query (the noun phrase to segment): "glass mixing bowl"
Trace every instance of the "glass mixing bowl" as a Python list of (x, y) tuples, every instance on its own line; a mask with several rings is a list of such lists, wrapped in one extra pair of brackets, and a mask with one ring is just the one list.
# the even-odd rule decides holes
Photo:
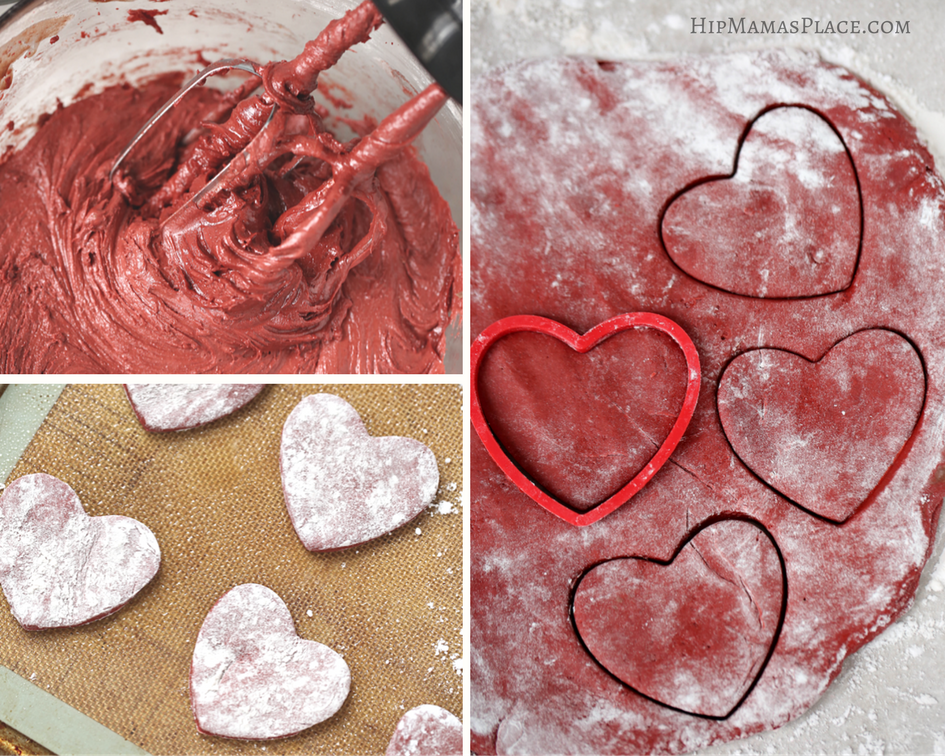
[[(353, 0), (202, 0), (198, 3), (179, 0), (146, 4), (160, 30), (146, 23), (129, 21), (130, 3), (119, 0), (26, 0), (6, 9), (0, 20), (0, 153), (23, 146), (33, 134), (41, 115), (112, 85), (137, 82), (168, 71), (194, 73), (219, 58), (240, 57), (262, 62), (292, 58), (331, 21), (358, 4)], [(348, 126), (337, 118), (339, 100), (351, 107), (341, 109), (340, 117), (357, 121), (369, 115), (378, 122), (433, 80), (393, 31), (386, 24), (373, 33), (370, 40), (347, 51), (338, 64), (321, 76), (316, 96), (334, 115), (325, 122), (342, 140), (355, 136)], [(450, 100), (414, 143), (462, 234), (462, 109)], [(446, 373), (462, 373), (461, 303), (458, 299), (453, 320), (447, 332)], [(227, 86), (227, 80), (213, 77), (208, 85)]]

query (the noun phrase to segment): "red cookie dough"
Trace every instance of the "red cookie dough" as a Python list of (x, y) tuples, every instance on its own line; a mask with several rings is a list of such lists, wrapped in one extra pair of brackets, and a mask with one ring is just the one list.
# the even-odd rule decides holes
[[(786, 594), (780, 555), (767, 533), (748, 521), (724, 519), (707, 525), (684, 543), (668, 564), (641, 558), (616, 559), (596, 565), (583, 575), (574, 592), (573, 613), (576, 631), (589, 652), (606, 670), (641, 694), (680, 711), (711, 717), (727, 717), (748, 695), (762, 673), (779, 633)], [(628, 642), (627, 628), (633, 628), (632, 642)]]
[(136, 595), (156, 574), (160, 565), (160, 549), (154, 535), (145, 525), (131, 518), (114, 515), (90, 517), (69, 485), (50, 475), (40, 473), (20, 477), (7, 486), (0, 500), (0, 585), (16, 619), (27, 630), (83, 625), (116, 612)]
[(204, 425), (229, 414), (246, 405), (262, 391), (264, 384), (126, 384), (124, 388), (138, 420), (145, 429), (152, 432), (176, 431), (190, 429)]
[(833, 521), (843, 522), (862, 505), (892, 467), (912, 434), (921, 413), (925, 395), (925, 376), (919, 355), (905, 338), (889, 330), (867, 329), (843, 339), (814, 364), (801, 356), (780, 350), (760, 349), (741, 354), (723, 371), (718, 390), (719, 421), (734, 451), (760, 478), (799, 506)]
[[(0, 164), (0, 371), (7, 373), (442, 373), (447, 327), (457, 312), (461, 278), (458, 231), (449, 210), (408, 140), (447, 99), (435, 85), (383, 120), (376, 131), (344, 144), (328, 131), (308, 96), (320, 71), (332, 65), (350, 45), (366, 40), (382, 18), (369, 2), (328, 27), (296, 60), (262, 66), (264, 93), (242, 99), (207, 86), (191, 92), (138, 144), (110, 182), (112, 164), (137, 131), (180, 86), (181, 76), (165, 75), (139, 86), (115, 86), (44, 115), (34, 139)], [(272, 123), (230, 172), (223, 190), (197, 204), (187, 202), (260, 131), (275, 102), (280, 104)]]
[(463, 752), (462, 722), (449, 711), (434, 705), (422, 705), (409, 710), (399, 721), (386, 751), (386, 756), (460, 756)]
[(435, 454), (418, 440), (401, 437), (371, 437), (355, 409), (342, 398), (327, 394), (315, 394), (304, 398), (291, 413), (284, 426), (280, 451), (282, 483), (287, 510), (296, 531), (306, 548), (312, 551), (334, 550), (359, 544), (386, 534), (413, 519), (432, 503), (438, 488), (439, 476)]
[[(471, 128), (471, 330), (474, 335), (512, 315), (541, 315), (582, 333), (622, 312), (653, 312), (677, 322), (693, 340), (703, 369), (698, 404), (686, 433), (665, 466), (623, 507), (588, 527), (576, 528), (545, 512), (506, 478), (474, 434), (471, 439), (471, 724), (473, 752), (484, 754), (680, 753), (777, 727), (807, 711), (839, 673), (844, 660), (908, 609), (931, 550), (945, 487), (945, 272), (945, 190), (914, 130), (883, 96), (842, 68), (793, 50), (640, 63), (566, 59), (531, 61), (500, 68), (475, 83)], [(614, 335), (606, 352), (575, 357), (538, 336), (503, 339), (492, 348), (478, 384), (491, 426), (505, 429), (510, 456), (544, 488), (570, 494), (575, 510), (590, 507), (631, 477), (666, 432), (680, 402), (680, 359), (651, 333)], [(758, 579), (775, 605), (777, 579), (757, 564), (740, 562), (738, 548), (721, 548), (718, 560), (684, 569), (676, 550), (708, 523), (746, 520), (782, 554), (787, 602), (770, 658), (742, 703), (726, 714), (745, 687), (719, 688), (711, 673), (724, 658), (741, 658), (746, 681), (756, 673), (766, 639), (774, 637), (769, 603), (756, 603), (759, 625), (742, 641), (717, 637), (718, 627), (695, 613), (704, 582), (729, 579), (756, 598)], [(641, 680), (639, 639), (653, 636), (664, 651), (687, 638), (694, 644)], [(645, 623), (668, 618), (673, 601), (696, 617), (696, 627), (677, 626), (665, 641)], [(659, 602), (642, 600), (632, 581), (646, 559), (661, 587)], [(676, 692), (657, 676), (683, 658), (695, 688)], [(746, 609), (719, 583), (715, 609)], [(608, 484), (585, 485), (596, 455)], [(762, 431), (781, 414), (775, 442)], [(613, 456), (628, 437), (636, 451)]]
[(191, 703), (198, 730), (204, 734), (236, 739), (261, 740), (288, 737), (332, 716), (342, 707), (350, 688), (350, 671), (342, 657), (331, 649), (317, 642), (301, 639), (296, 633), (291, 614), (282, 599), (271, 589), (257, 584), (242, 584), (223, 595), (212, 608), (202, 624), (194, 649), (190, 679)]

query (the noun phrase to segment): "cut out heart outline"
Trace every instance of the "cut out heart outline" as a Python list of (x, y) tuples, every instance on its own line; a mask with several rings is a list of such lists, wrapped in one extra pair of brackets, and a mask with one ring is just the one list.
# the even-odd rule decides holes
[[(812, 359), (785, 348), (773, 347), (760, 347), (749, 349), (734, 356), (721, 370), (716, 388), (716, 411), (723, 436), (735, 456), (758, 481), (794, 506), (815, 518), (838, 526), (842, 525), (876, 498), (888, 484), (911, 449), (922, 421), (928, 396), (928, 374), (922, 353), (911, 339), (893, 329), (882, 327), (871, 327), (858, 330), (841, 338), (829, 346), (819, 357)], [(873, 487), (855, 506), (847, 507), (842, 517), (831, 517), (802, 503), (772, 483), (756, 469), (756, 465), (746, 458), (745, 449), (739, 444), (733, 443), (731, 429), (726, 427), (725, 415), (720, 406), (720, 393), (729, 370), (737, 360), (759, 352), (779, 352), (798, 359), (800, 365), (812, 369), (821, 366), (835, 350), (855, 337), (875, 331), (887, 332), (899, 338), (914, 351), (922, 373), (922, 399), (918, 407), (917, 418), (905, 440)]]
[[(612, 679), (650, 701), (668, 709), (703, 719), (715, 721), (725, 720), (732, 716), (748, 698), (759, 682), (778, 644), (785, 620), (788, 600), (788, 582), (785, 558), (773, 534), (759, 521), (752, 517), (736, 512), (725, 512), (709, 518), (685, 535), (670, 557), (664, 560), (642, 556), (622, 556), (600, 561), (588, 566), (574, 582), (571, 588), (569, 602), (569, 617), (574, 634), (582, 649)], [(575, 612), (575, 600), (582, 582), (594, 569), (610, 562), (632, 559), (653, 563), (661, 567), (670, 567), (691, 541), (708, 528), (717, 524), (728, 521), (749, 523), (768, 539), (775, 551), (780, 565), (781, 583), (781, 602), (777, 624), (773, 633), (765, 656), (759, 666), (753, 680), (741, 696), (726, 713), (719, 715), (692, 712), (661, 701), (638, 690), (612, 672), (591, 652), (578, 628)]]
[[(686, 430), (695, 410), (701, 382), (701, 372), (698, 354), (690, 337), (679, 325), (669, 319), (654, 313), (637, 312), (621, 314), (600, 323), (581, 336), (559, 322), (541, 316), (523, 315), (512, 316), (496, 321), (479, 334), (470, 348), (470, 385), (471, 391), (470, 414), (474, 428), (492, 458), (509, 479), (524, 493), (549, 512), (572, 525), (582, 527), (596, 522), (622, 506), (652, 478), (671, 456)], [(584, 512), (576, 511), (542, 489), (516, 464), (497, 439), (483, 413), (478, 386), (479, 371), (486, 353), (499, 339), (514, 333), (527, 332), (550, 336), (565, 344), (580, 354), (586, 353), (605, 340), (617, 334), (634, 328), (650, 328), (668, 335), (682, 350), (687, 365), (687, 378), (685, 396), (677, 419), (661, 446), (641, 470), (625, 485), (604, 501)]]
[[(726, 174), (715, 174), (696, 179), (677, 191), (669, 198), (661, 211), (657, 226), (660, 244), (666, 257), (676, 270), (708, 287), (734, 296), (775, 301), (784, 300), (803, 300), (843, 293), (852, 287), (859, 269), (862, 253), (865, 215), (861, 180), (850, 149), (839, 130), (829, 118), (815, 108), (803, 103), (777, 103), (765, 107), (749, 120), (738, 139), (732, 171)], [(743, 148), (758, 120), (775, 110), (793, 108), (808, 111), (823, 121), (837, 137), (845, 152), (853, 175), (858, 211), (858, 233), (854, 261), (846, 284), (833, 290), (792, 296), (763, 296), (734, 290), (702, 279), (683, 267), (670, 251), (664, 228), (666, 217), (677, 200), (703, 185), (734, 179), (738, 173)]]

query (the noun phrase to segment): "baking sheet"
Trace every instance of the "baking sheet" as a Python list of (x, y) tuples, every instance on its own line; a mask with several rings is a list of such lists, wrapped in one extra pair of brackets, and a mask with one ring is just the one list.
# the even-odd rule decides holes
[[(475, 93), (475, 79), (492, 68), (524, 58), (585, 54), (602, 60), (663, 59), (677, 55), (788, 47), (813, 50), (828, 60), (846, 66), (887, 95), (910, 118), (935, 157), (940, 174), (945, 166), (945, 95), (938, 63), (945, 60), (945, 4), (932, 1), (877, 0), (867, 4), (845, 0), (817, 3), (789, 0), (773, 3), (756, 0), (718, 0), (696, 3), (687, 0), (548, 0), (478, 0), (471, 4), (471, 76)], [(881, 635), (845, 661), (843, 671), (816, 705), (801, 717), (780, 729), (701, 751), (707, 755), (843, 753), (945, 754), (945, 576), (944, 537), (940, 526), (934, 553), (923, 572), (914, 607)], [(842, 20), (909, 22), (908, 34), (776, 34), (698, 33), (700, 20), (760, 22), (801, 20), (806, 17), (835, 23)]]
[[(458, 385), (269, 386), (247, 407), (202, 429), (170, 434), (148, 434), (140, 427), (119, 385), (67, 386), (8, 480), (33, 472), (50, 472), (75, 488), (90, 515), (121, 514), (137, 518), (153, 530), (162, 548), (162, 566), (155, 579), (119, 613), (84, 627), (28, 633), (20, 628), (2, 602), (0, 614), (0, 663), (153, 754), (217, 753), (356, 754), (383, 753), (399, 717), (413, 706), (430, 702), (462, 714), (462, 391)], [(327, 644), (343, 654), (352, 671), (352, 691), (338, 715), (290, 739), (253, 743), (200, 736), (192, 722), (187, 677), (194, 640), (208, 609), (227, 589), (244, 582), (259, 582), (272, 588), (287, 602), (300, 636)], [(282, 424), (302, 395), (323, 391), (340, 395), (357, 408), (372, 435), (406, 435), (425, 442), (437, 456), (441, 479), (436, 504), (408, 525), (369, 544), (329, 554), (307, 553), (292, 529), (282, 498), (278, 457)]]
[(0, 389), (0, 469), (0, 481), (6, 480), (64, 388), (66, 384), (15, 384), (11, 386), (4, 384)]

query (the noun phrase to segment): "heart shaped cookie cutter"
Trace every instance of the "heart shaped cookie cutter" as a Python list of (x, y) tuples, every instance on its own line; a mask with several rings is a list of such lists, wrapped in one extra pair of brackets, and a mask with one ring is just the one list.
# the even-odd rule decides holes
[[(474, 428), (493, 460), (518, 488), (546, 510), (574, 526), (583, 527), (598, 521), (623, 505), (648, 482), (671, 456), (686, 430), (696, 407), (700, 387), (701, 375), (698, 353), (688, 334), (675, 322), (654, 313), (638, 312), (621, 314), (600, 323), (581, 336), (561, 323), (541, 316), (521, 315), (508, 317), (491, 324), (473, 342), (470, 353), (471, 417)], [(574, 510), (538, 486), (515, 462), (504, 449), (484, 416), (479, 396), (479, 371), (486, 353), (497, 341), (511, 334), (525, 332), (541, 334), (557, 339), (582, 355), (614, 335), (635, 328), (649, 328), (665, 333), (680, 347), (686, 360), (687, 374), (686, 391), (679, 414), (669, 433), (651, 459), (629, 482), (605, 500), (585, 512)]]

